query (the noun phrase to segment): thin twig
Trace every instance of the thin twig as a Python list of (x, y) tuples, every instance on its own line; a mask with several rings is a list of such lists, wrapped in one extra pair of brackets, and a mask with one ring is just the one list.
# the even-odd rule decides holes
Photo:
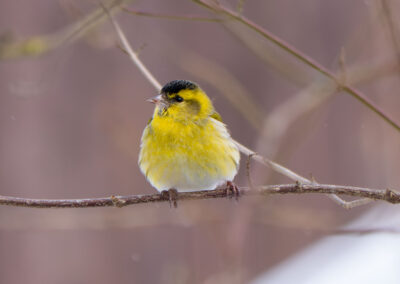
[(321, 74), (334, 81), (337, 85), (338, 89), (342, 90), (351, 95), (373, 111), (397, 130), (400, 131), (400, 125), (394, 121), (391, 117), (378, 107), (378, 106), (362, 93), (358, 90), (348, 85), (343, 84), (337, 76), (319, 63), (314, 60), (272, 33), (248, 19), (224, 6), (217, 3), (209, 3), (203, 0), (192, 0), (196, 3), (211, 10), (216, 13), (221, 13), (241, 23), (262, 36), (299, 60), (312, 68)]
[(121, 7), (122, 10), (127, 13), (136, 15), (141, 16), (156, 18), (168, 19), (173, 20), (186, 20), (193, 21), (214, 22), (219, 22), (223, 21), (223, 19), (202, 17), (195, 15), (181, 15), (161, 14), (143, 11), (129, 9), (124, 7)]
[(243, 145), (236, 141), (235, 142), (235, 143), (239, 149), (244, 155), (251, 156), (252, 158), (260, 163), (265, 165), (269, 167), (294, 181), (297, 181), (303, 183), (311, 183), (311, 181), (300, 175), (288, 169), (283, 166), (268, 159), (258, 154), (252, 150)]
[[(275, 185), (271, 185), (256, 187), (254, 189), (246, 188), (240, 188), (240, 192), (241, 196), (258, 195), (285, 194), (307, 194), (314, 193), (342, 195), (367, 198), (371, 200), (379, 200), (388, 202), (394, 204), (400, 203), (400, 193), (396, 191), (387, 189), (375, 189), (347, 186), (319, 184), (297, 184)], [(168, 196), (161, 194), (150, 194), (146, 195), (115, 196), (99, 198), (79, 199), (32, 199), (4, 196), (0, 196), (0, 205), (36, 208), (78, 208), (101, 207), (122, 207), (135, 204), (139, 204), (161, 202), (169, 202)], [(229, 197), (226, 187), (221, 189), (213, 190), (190, 192), (181, 192), (177, 194), (176, 198), (179, 202), (185, 200), (193, 200), (219, 198), (224, 198)]]
[(160, 91), (162, 87), (161, 85), (141, 61), (137, 55), (132, 49), (129, 43), (121, 29), (118, 24), (112, 17), (107, 8), (100, 2), (100, 4), (109, 18), (121, 41), (124, 48), (133, 62), (146, 78), (156, 89), (158, 91)]

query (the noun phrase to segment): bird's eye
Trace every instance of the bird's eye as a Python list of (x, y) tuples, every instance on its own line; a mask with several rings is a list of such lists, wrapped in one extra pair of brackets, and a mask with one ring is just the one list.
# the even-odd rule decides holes
[(177, 95), (176, 95), (174, 99), (175, 99), (176, 102), (182, 102), (183, 100), (183, 98), (181, 96)]

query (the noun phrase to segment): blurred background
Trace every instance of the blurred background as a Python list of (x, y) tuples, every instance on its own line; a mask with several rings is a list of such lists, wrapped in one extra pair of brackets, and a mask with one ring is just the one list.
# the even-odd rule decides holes
[[(387, 283), (399, 283), (400, 272), (392, 267), (400, 262), (400, 246), (390, 246), (389, 240), (397, 244), (400, 221), (386, 222), (400, 212), (398, 206), (377, 202), (347, 211), (322, 194), (243, 197), (238, 203), (223, 199), (180, 202), (177, 210), (171, 209), (167, 203), (130, 206), (124, 208), (58, 209), (0, 208), (0, 283), (251, 283), (329, 283), (344, 271), (333, 266), (356, 255), (350, 250), (355, 247), (365, 253), (346, 268), (350, 274), (360, 268), (362, 272), (383, 273)], [(12, 1), (0, 1), (0, 195), (33, 198), (81, 198), (156, 193), (138, 169), (137, 161), (141, 134), (153, 110), (153, 105), (144, 101), (158, 93), (118, 46), (115, 33), (95, 1), (62, 0)], [(137, 0), (119, 3), (132, 13), (115, 8), (114, 14), (140, 58), (162, 84), (175, 79), (185, 79), (197, 82), (208, 94), (236, 140), (298, 173), (321, 183), (378, 188), (400, 188), (400, 135), (395, 129), (349, 94), (338, 91), (336, 85), (244, 24), (192, 1)], [(396, 121), (400, 121), (400, 86), (399, 3), (393, 0), (337, 1), (311, 0), (271, 0), (267, 1), (220, 1), (221, 5), (235, 11), (286, 41), (336, 74), (341, 81), (356, 87)], [(253, 184), (276, 184), (293, 182), (263, 166), (251, 161), (249, 174)], [(235, 182), (240, 186), (247, 186), (246, 157), (242, 156), (241, 168)], [(302, 260), (302, 255), (309, 255), (302, 268), (292, 263)], [(334, 262), (337, 253), (344, 250), (349, 254)], [(318, 272), (323, 274), (313, 282), (308, 277)], [(380, 261), (380, 271), (372, 260)]]

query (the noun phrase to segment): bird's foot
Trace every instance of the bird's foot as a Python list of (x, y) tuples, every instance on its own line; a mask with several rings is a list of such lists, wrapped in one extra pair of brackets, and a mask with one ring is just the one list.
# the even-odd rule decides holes
[(167, 190), (163, 190), (161, 193), (162, 196), (164, 200), (168, 200), (171, 208), (172, 208), (172, 205), (175, 208), (177, 208), (177, 200), (178, 192), (177, 190), (172, 188), (172, 189)]
[(231, 181), (227, 181), (226, 186), (226, 193), (227, 197), (231, 198), (234, 197), (237, 202), (240, 196), (240, 191), (238, 187)]

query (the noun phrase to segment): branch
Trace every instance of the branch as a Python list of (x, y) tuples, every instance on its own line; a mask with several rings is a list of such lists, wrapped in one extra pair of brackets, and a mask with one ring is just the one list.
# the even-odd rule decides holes
[[(400, 193), (396, 191), (388, 189), (374, 189), (348, 186), (317, 184), (297, 184), (273, 185), (262, 186), (253, 188), (240, 188), (240, 192), (241, 196), (259, 195), (286, 194), (301, 194), (312, 193), (331, 194), (351, 196), (385, 201), (394, 204), (400, 203)], [(157, 194), (149, 194), (145, 195), (115, 196), (99, 198), (79, 199), (30, 199), (6, 196), (0, 196), (0, 205), (36, 208), (78, 208), (101, 207), (122, 207), (135, 204), (139, 204), (161, 202), (169, 202), (169, 195)], [(231, 197), (226, 188), (219, 188), (221, 189), (203, 191), (189, 192), (179, 192), (175, 198), (179, 201), (188, 200), (194, 200)]]

